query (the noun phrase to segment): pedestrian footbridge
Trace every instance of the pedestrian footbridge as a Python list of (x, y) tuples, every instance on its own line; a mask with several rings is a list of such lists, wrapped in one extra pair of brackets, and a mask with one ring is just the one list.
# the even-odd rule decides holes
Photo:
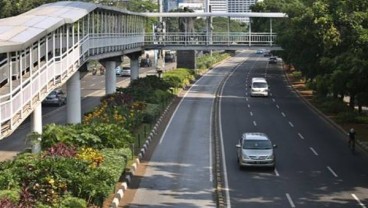
[[(11, 134), (27, 117), (31, 116), (32, 127), (33, 131), (41, 133), (42, 127), (41, 102), (52, 90), (66, 84), (67, 88), (67, 111), (68, 123), (81, 123), (80, 79), (82, 72), (87, 70), (87, 63), (92, 60), (98, 60), (105, 68), (106, 93), (113, 93), (116, 89), (116, 82), (115, 67), (120, 64), (124, 55), (131, 59), (132, 79), (137, 79), (139, 72), (139, 66), (138, 59), (144, 50), (149, 49), (192, 50), (234, 50), (250, 48), (265, 48), (280, 49), (275, 43), (276, 34), (271, 32), (267, 33), (236, 33), (232, 32), (220, 33), (211, 32), (201, 33), (176, 33), (168, 31), (164, 33), (148, 33), (144, 29), (146, 19), (153, 16), (157, 17), (166, 15), (162, 13), (137, 13), (106, 6), (83, 2), (66, 1), (46, 4), (20, 15), (0, 20), (0, 140)], [(282, 13), (266, 13), (262, 17), (275, 18), (286, 17)], [(203, 13), (204, 17), (208, 16), (231, 15), (229, 14), (221, 14)], [(184, 17), (194, 14), (185, 14), (177, 14)], [(166, 14), (168, 17), (175, 14)], [(261, 14), (252, 14), (257, 17)]]

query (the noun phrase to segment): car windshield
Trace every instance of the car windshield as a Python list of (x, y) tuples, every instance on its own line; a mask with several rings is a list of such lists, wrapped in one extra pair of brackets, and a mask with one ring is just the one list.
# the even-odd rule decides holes
[(262, 82), (254, 82), (253, 84), (253, 88), (267, 88), (267, 84)]
[(243, 144), (243, 149), (271, 149), (272, 147), (272, 145), (270, 141), (268, 140), (245, 140)]

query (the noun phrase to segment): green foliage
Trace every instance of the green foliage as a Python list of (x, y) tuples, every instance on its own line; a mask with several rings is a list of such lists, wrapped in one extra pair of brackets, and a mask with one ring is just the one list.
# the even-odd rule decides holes
[(169, 71), (163, 74), (163, 80), (167, 83), (172, 87), (177, 88), (183, 88), (190, 84), (189, 83), (195, 79), (194, 75), (194, 71), (189, 69), (178, 69), (170, 71)]
[(59, 206), (58, 204), (58, 208), (72, 208), (70, 207), (77, 208), (83, 208), (87, 207), (87, 205), (86, 200), (71, 196), (65, 196), (61, 201)]
[(341, 112), (337, 114), (336, 119), (338, 122), (345, 123), (368, 123), (368, 118), (367, 116), (363, 116), (357, 112), (355, 111), (344, 111), (346, 112)]
[(295, 71), (293, 72), (292, 72), (291, 76), (296, 79), (299, 80), (301, 80), (303, 77), (301, 72), (299, 71)]
[(227, 58), (230, 56), (228, 53), (223, 53), (215, 52), (211, 54), (206, 54), (197, 58), (196, 60), (197, 68), (200, 71), (205, 71), (209, 68), (213, 66), (214, 64)]
[(47, 148), (59, 143), (63, 143), (69, 145), (75, 145), (79, 147), (92, 147), (97, 149), (108, 148), (121, 148), (129, 146), (130, 143), (133, 142), (133, 138), (131, 134), (125, 129), (115, 124), (101, 123), (93, 123), (89, 125), (80, 124), (72, 125), (64, 125), (66, 126), (51, 124), (44, 126), (41, 143), (43, 148)]
[(143, 114), (143, 122), (146, 123), (153, 123), (159, 116), (161, 112), (160, 105), (156, 104), (148, 104), (146, 109), (145, 110)]
[(19, 201), (20, 197), (19, 192), (21, 190), (15, 189), (11, 190), (0, 190), (0, 200), (5, 198), (9, 200), (13, 203), (15, 203)]
[(315, 96), (313, 98), (313, 102), (319, 106), (319, 110), (320, 109), (324, 112), (330, 114), (335, 114), (335, 115), (341, 112), (345, 112), (350, 110), (349, 109), (345, 103), (342, 100), (329, 97)]
[(126, 166), (129, 159), (132, 158), (132, 151), (128, 148), (121, 148), (117, 149), (105, 148), (107, 149), (102, 149), (101, 151), (104, 157), (104, 160), (100, 167), (100, 168), (105, 170), (109, 172), (116, 182), (118, 181)]

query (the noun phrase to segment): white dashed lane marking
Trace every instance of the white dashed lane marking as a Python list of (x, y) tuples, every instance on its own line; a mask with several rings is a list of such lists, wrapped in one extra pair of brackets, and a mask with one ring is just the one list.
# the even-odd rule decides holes
[(291, 194), (286, 193), (286, 196), (288, 200), (291, 207), (294, 208), (295, 208), (295, 205), (290, 195)]
[(295, 127), (294, 126), (292, 122), (289, 122), (289, 124), (291, 127)]
[(256, 121), (253, 121), (253, 125), (256, 126), (257, 126), (257, 125)]
[(246, 105), (248, 106), (248, 108), (252, 107), (249, 105), (251, 104)]
[(327, 169), (331, 172), (334, 177), (338, 177), (338, 176), (333, 170), (331, 167), (327, 166)]
[(355, 194), (351, 194), (352, 196), (358, 203), (362, 208), (366, 208), (366, 207)]
[(279, 105), (277, 105), (275, 106), (279, 109), (280, 108)]
[(281, 112), (282, 116), (285, 117), (286, 117), (285, 113), (283, 112)]
[(318, 155), (318, 154), (314, 149), (313, 147), (310, 147), (310, 149), (317, 157)]
[(305, 138), (301, 135), (303, 134), (298, 133), (298, 136), (302, 139), (303, 139)]
[(253, 116), (253, 114), (254, 113), (250, 112), (250, 116)]

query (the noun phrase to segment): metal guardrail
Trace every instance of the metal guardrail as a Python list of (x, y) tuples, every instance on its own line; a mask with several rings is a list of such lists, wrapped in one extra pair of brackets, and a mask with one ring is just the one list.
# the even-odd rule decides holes
[(201, 46), (225, 46), (234, 45), (257, 46), (274, 46), (275, 39), (277, 34), (273, 33), (253, 33), (231, 32), (219, 32), (207, 34), (208, 33), (193, 33), (173, 32), (168, 33), (153, 33), (145, 34), (145, 45), (153, 45), (157, 44), (165, 46), (167, 45), (174, 46), (190, 46), (194, 45)]

